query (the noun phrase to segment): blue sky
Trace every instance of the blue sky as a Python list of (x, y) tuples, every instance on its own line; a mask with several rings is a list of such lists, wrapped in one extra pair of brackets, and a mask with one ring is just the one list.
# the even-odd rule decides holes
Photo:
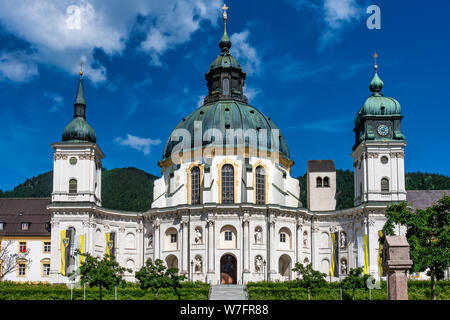
[[(0, 189), (9, 190), (29, 177), (51, 170), (53, 164), (51, 143), (60, 141), (64, 126), (71, 121), (78, 79), (79, 61), (84, 60), (84, 88), (87, 105), (87, 120), (96, 131), (98, 143), (106, 155), (103, 166), (109, 169), (120, 167), (134, 166), (156, 175), (161, 173), (156, 163), (161, 159), (165, 143), (175, 125), (194, 110), (207, 92), (204, 75), (219, 52), (218, 44), (223, 30), (220, 7), (224, 4), (217, 0), (84, 1), (24, 1), (2, 0), (0, 4), (0, 124)], [(448, 59), (450, 33), (448, 21), (449, 2), (397, 1), (318, 0), (243, 1), (229, 0), (228, 31), (233, 43), (232, 52), (247, 72), (246, 91), (252, 105), (260, 109), (278, 125), (286, 138), (295, 164), (291, 175), (297, 176), (305, 172), (307, 159), (334, 159), (337, 168), (352, 169), (351, 149), (354, 139), (352, 130), (355, 115), (370, 93), (368, 86), (373, 76), (373, 52), (378, 52), (379, 74), (385, 84), (384, 95), (396, 98), (402, 104), (403, 128), (407, 141), (405, 164), (407, 172), (416, 171), (450, 174), (448, 120), (450, 113), (448, 100), (450, 64)], [(366, 25), (368, 5), (378, 5), (381, 10), (381, 30), (369, 30)]]

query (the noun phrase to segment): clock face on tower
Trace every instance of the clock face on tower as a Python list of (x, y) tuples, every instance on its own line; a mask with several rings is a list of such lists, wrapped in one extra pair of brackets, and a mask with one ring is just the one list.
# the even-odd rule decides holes
[(386, 125), (383, 124), (378, 126), (377, 131), (380, 136), (384, 136), (388, 135), (389, 131), (389, 129), (387, 125)]

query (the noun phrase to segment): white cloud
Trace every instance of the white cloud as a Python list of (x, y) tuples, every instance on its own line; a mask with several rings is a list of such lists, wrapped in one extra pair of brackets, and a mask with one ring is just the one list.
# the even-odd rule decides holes
[(256, 51), (256, 49), (249, 44), (249, 40), (250, 32), (247, 30), (241, 31), (243, 32), (233, 34), (230, 39), (232, 43), (231, 52), (234, 57), (243, 65), (244, 72), (248, 74), (259, 73), (260, 69), (260, 65), (261, 61), (259, 56)]
[(151, 56), (153, 64), (157, 65), (161, 65), (160, 57), (168, 50), (176, 46), (189, 40), (192, 34), (200, 28), (200, 24), (202, 20), (207, 20), (215, 26), (220, 12), (219, 9), (221, 4), (220, 0), (167, 0), (165, 2), (168, 8), (157, 15), (152, 15), (154, 18), (151, 23), (145, 39), (141, 44), (141, 49), (146, 52)]
[(362, 8), (358, 4), (355, 0), (325, 0), (324, 5), (324, 21), (327, 27), (319, 41), (319, 51), (324, 49), (335, 41), (340, 41), (339, 33), (342, 28), (354, 21), (356, 21), (362, 16), (363, 12)]
[(27, 61), (26, 57), (29, 56), (25, 53), (20, 51), (14, 52), (6, 52), (0, 53), (0, 79), (7, 79), (11, 81), (18, 82), (28, 82), (38, 75), (38, 69), (36, 64), (31, 61)]
[[(292, 3), (299, 9), (304, 9), (318, 11), (323, 20), (323, 24), (325, 27), (319, 39), (319, 50), (321, 51), (335, 43), (341, 41), (340, 33), (344, 28), (349, 26), (353, 22), (358, 21), (364, 13), (363, 7), (357, 2), (360, 0), (324, 0), (319, 1), (313, 0), (297, 0), (299, 1), (289, 0)], [(323, 4), (319, 3), (322, 1)]]
[(201, 107), (203, 104), (205, 97), (204, 95), (199, 95), (198, 98), (196, 106), (199, 107)]
[(261, 91), (260, 89), (252, 87), (246, 86), (244, 86), (244, 95), (248, 98), (249, 102), (253, 100)]
[(44, 92), (44, 96), (52, 101), (52, 105), (49, 109), (49, 112), (55, 112), (60, 110), (60, 109), (63, 105), (64, 98), (59, 94), (58, 93), (54, 93)]
[(137, 150), (141, 151), (145, 154), (143, 155), (148, 155), (150, 152), (150, 147), (160, 145), (161, 141), (162, 140), (158, 139), (143, 138), (131, 135), (132, 134), (127, 134), (127, 136), (125, 139), (118, 137), (115, 138), (114, 141), (119, 144), (123, 146), (127, 146)]
[(27, 41), (36, 52), (33, 56), (23, 57), (22, 63), (34, 64), (39, 63), (55, 66), (73, 74), (78, 72), (78, 63), (84, 56), (87, 62), (84, 68), (86, 76), (95, 83), (105, 81), (107, 77), (107, 69), (92, 57), (96, 48), (103, 50), (108, 56), (119, 55), (125, 50), (126, 41), (138, 15), (146, 17), (153, 24), (146, 26), (147, 37), (141, 48), (148, 53), (155, 61), (159, 61), (160, 57), (166, 50), (189, 40), (192, 33), (200, 29), (200, 21), (209, 21), (215, 25), (220, 11), (220, 0), (138, 0), (134, 1), (112, 0), (42, 0), (38, 1), (30, 0), (1, 0), (0, 5), (0, 22), (4, 28), (19, 38)]

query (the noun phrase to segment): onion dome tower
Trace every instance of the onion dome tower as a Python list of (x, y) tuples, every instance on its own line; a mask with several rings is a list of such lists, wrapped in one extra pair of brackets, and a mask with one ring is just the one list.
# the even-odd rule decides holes
[[(250, 105), (243, 91), (246, 75), (238, 61), (233, 57), (230, 51), (232, 44), (227, 32), (228, 8), (225, 4), (222, 8), (223, 12), (224, 31), (219, 42), (220, 53), (211, 64), (205, 76), (208, 93), (199, 107), (179, 122), (167, 140), (162, 159), (158, 164), (161, 168), (163, 177), (155, 182), (154, 201), (151, 207), (164, 207), (185, 204), (220, 203), (241, 203), (276, 204), (292, 207), (299, 207), (299, 185), (297, 180), (290, 177), (290, 169), (294, 162), (290, 157), (287, 143), (279, 128), (272, 120), (255, 107)], [(228, 179), (227, 185), (223, 185), (224, 179)], [(259, 188), (255, 187), (258, 176)], [(229, 179), (235, 181), (231, 186)], [(194, 182), (193, 177), (199, 177)]]
[(352, 149), (355, 150), (360, 143), (367, 140), (404, 140), (405, 138), (401, 130), (401, 119), (402, 119), (400, 103), (396, 99), (389, 97), (385, 97), (381, 91), (384, 85), (378, 74), (378, 66), (376, 63), (377, 54), (375, 54), (375, 75), (370, 83), (369, 88), (372, 93), (370, 97), (366, 100), (364, 104), (357, 114), (355, 120), (355, 126), (354, 130), (355, 134), (355, 144)]
[(85, 142), (89, 142), (96, 143), (96, 136), (95, 132), (90, 125), (86, 122), (86, 105), (83, 88), (82, 81), (83, 72), (80, 70), (80, 78), (78, 86), (78, 90), (74, 104), (74, 117), (72, 121), (65, 127), (61, 141), (74, 143)]
[(395, 98), (385, 97), (381, 91), (384, 85), (378, 74), (378, 66), (376, 60), (378, 56), (375, 52), (375, 74), (369, 86), (371, 94), (357, 114), (355, 120), (355, 142), (352, 155), (354, 159), (354, 174), (355, 206), (363, 203), (381, 201), (402, 201), (406, 199), (404, 168), (404, 147), (406, 146), (405, 137), (402, 132), (401, 125), (402, 116), (400, 103)]
[(54, 150), (54, 165), (52, 203), (71, 202), (75, 202), (101, 206), (101, 177), (103, 153), (96, 142), (96, 134), (92, 127), (86, 122), (86, 105), (82, 81), (83, 72), (80, 69), (80, 76), (76, 98), (74, 104), (74, 113), (73, 120), (64, 128), (61, 142), (51, 144)]

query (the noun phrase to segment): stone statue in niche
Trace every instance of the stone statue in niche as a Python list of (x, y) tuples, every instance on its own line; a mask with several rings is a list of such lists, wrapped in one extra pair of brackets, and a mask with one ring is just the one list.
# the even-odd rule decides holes
[(202, 258), (200, 256), (196, 256), (195, 258), (194, 265), (194, 269), (196, 273), (201, 273), (202, 271)]
[(303, 247), (305, 247), (305, 249), (308, 245), (307, 239), (307, 235), (306, 231), (303, 235)]
[(261, 256), (256, 256), (255, 259), (255, 269), (256, 273), (262, 273), (263, 271), (263, 260)]
[(255, 233), (255, 243), (257, 244), (261, 244), (262, 242), (262, 232), (261, 228), (257, 227), (259, 228), (256, 228)]
[(342, 275), (346, 275), (347, 273), (347, 263), (345, 259), (342, 259), (341, 262), (341, 268), (340, 272)]
[(152, 248), (153, 248), (153, 235), (151, 232), (149, 235), (149, 240), (148, 244), (149, 242), (149, 247)]
[(195, 231), (195, 239), (194, 239), (196, 244), (201, 244), (202, 242), (202, 233), (200, 229), (201, 228), (196, 228)]
[(347, 247), (347, 243), (346, 234), (345, 232), (341, 232), (340, 235), (340, 246), (341, 248), (345, 248)]

